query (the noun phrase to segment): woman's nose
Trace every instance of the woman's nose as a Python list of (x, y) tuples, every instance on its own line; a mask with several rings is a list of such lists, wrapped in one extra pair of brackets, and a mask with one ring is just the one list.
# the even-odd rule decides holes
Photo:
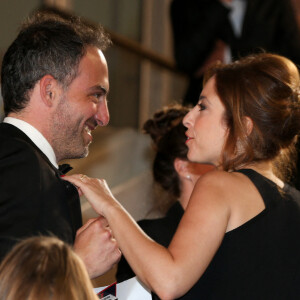
[(192, 111), (191, 111), (187, 113), (183, 119), (183, 125), (188, 128), (190, 127), (191, 123), (191, 115)]

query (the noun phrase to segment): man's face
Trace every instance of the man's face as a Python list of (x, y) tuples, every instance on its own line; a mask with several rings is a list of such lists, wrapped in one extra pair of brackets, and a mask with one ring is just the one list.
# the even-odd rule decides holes
[(107, 95), (109, 88), (108, 72), (106, 60), (102, 52), (98, 49), (94, 47), (90, 47), (85, 55), (80, 62), (77, 76), (71, 83), (66, 91), (62, 91), (59, 101), (52, 117), (52, 127), (49, 131), (52, 133), (51, 144), (55, 152), (58, 161), (65, 159), (86, 157), (88, 154), (88, 147), (92, 140), (91, 131), (95, 129), (98, 125), (105, 126), (109, 121), (109, 114), (107, 106)]

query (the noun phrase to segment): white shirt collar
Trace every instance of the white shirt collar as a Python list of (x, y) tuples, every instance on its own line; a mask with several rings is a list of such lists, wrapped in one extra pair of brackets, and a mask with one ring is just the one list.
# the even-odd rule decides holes
[(26, 134), (32, 141), (47, 157), (53, 165), (57, 168), (58, 168), (58, 164), (57, 163), (55, 154), (53, 149), (49, 143), (43, 135), (34, 127), (28, 123), (22, 120), (16, 118), (10, 117), (5, 117), (3, 121), (5, 123), (11, 124), (12, 125), (16, 127)]

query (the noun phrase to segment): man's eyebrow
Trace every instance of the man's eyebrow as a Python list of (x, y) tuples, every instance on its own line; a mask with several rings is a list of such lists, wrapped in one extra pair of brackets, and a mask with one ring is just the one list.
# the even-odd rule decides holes
[(94, 86), (90, 88), (89, 87), (89, 91), (93, 92), (97, 91), (101, 91), (102, 93), (106, 95), (108, 94), (108, 90), (104, 87), (100, 85), (95, 85), (97, 86)]

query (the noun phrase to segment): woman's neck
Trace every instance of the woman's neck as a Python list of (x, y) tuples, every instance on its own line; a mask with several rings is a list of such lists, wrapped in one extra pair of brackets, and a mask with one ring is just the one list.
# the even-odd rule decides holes
[(259, 163), (255, 163), (247, 165), (246, 165), (242, 168), (246, 169), (247, 167), (248, 169), (252, 169), (272, 181), (276, 184), (281, 188), (283, 188), (284, 184), (284, 182), (275, 175), (273, 171), (272, 163), (270, 162), (257, 162)]

